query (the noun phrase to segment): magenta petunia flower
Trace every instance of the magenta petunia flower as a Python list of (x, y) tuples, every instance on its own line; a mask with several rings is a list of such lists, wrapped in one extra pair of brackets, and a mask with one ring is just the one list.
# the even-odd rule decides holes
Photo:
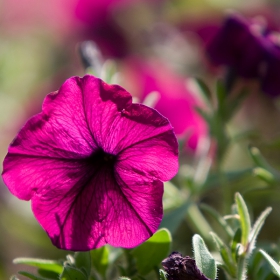
[(178, 171), (178, 144), (169, 121), (155, 110), (140, 104), (134, 104), (129, 93), (118, 85), (109, 85), (97, 78), (89, 75), (82, 78), (74, 77), (67, 80), (57, 92), (49, 94), (45, 99), (41, 113), (31, 118), (21, 130), (11, 145), (4, 161), (3, 178), (10, 191), (20, 199), (31, 200), (34, 215), (52, 240), (53, 244), (62, 249), (83, 251), (99, 247), (105, 244), (129, 248), (137, 245), (150, 237), (157, 229), (162, 218), (162, 208), (163, 182), (171, 179)]

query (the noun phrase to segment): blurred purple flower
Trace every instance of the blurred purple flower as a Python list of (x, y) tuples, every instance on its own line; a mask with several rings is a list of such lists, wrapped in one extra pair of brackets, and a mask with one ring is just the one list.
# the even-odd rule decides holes
[(156, 0), (101, 0), (96, 1), (88, 0), (78, 0), (75, 9), (75, 17), (84, 25), (82, 30), (84, 40), (91, 40), (95, 41), (105, 56), (112, 57), (116, 57), (120, 58), (126, 56), (129, 51), (129, 39), (122, 28), (119, 25), (116, 19), (121, 11), (129, 10), (132, 7), (142, 2), (148, 3), (149, 5)]
[(167, 258), (162, 261), (162, 265), (164, 269), (167, 273), (167, 279), (170, 280), (210, 280), (197, 268), (195, 260), (188, 256), (184, 257), (179, 253), (177, 252), (173, 252)]
[(112, 11), (119, 5), (126, 1), (124, 0), (105, 0), (101, 1), (83, 0), (79, 0), (76, 5), (75, 10), (75, 14), (77, 19), (83, 23), (83, 28), (82, 30), (84, 39), (94, 40), (102, 51), (105, 56), (122, 57), (127, 53), (128, 49), (128, 44), (122, 30), (116, 23), (112, 14)]
[(131, 91), (135, 92), (139, 100), (143, 102), (148, 97), (151, 92), (157, 92), (159, 97), (154, 104), (154, 108), (167, 117), (174, 128), (174, 131), (178, 137), (183, 137), (187, 136), (187, 140), (186, 147), (193, 151), (197, 148), (199, 141), (208, 136), (208, 128), (206, 122), (196, 111), (196, 107), (203, 107), (203, 103), (197, 93), (198, 89), (192, 88), (190, 79), (188, 79), (179, 75), (173, 71), (165, 64), (158, 60), (147, 61), (137, 58), (132, 58), (126, 61), (126, 65), (127, 69), (125, 71), (126, 79), (124, 80), (131, 82), (132, 87), (136, 87)]
[(83, 251), (99, 247), (107, 243), (111, 245), (129, 248), (139, 244), (151, 236), (157, 229), (162, 218), (162, 208), (163, 182), (171, 179), (178, 171), (178, 143), (168, 120), (155, 110), (143, 105), (132, 103), (131, 95), (120, 86), (107, 84), (95, 77), (88, 75), (82, 78), (74, 77), (67, 80), (58, 91), (48, 95), (45, 99), (41, 113), (32, 117), (21, 130), (10, 146), (8, 153), (4, 161), (3, 178), (10, 191), (20, 199), (32, 201), (32, 208), (35, 216), (41, 225), (46, 230), (54, 245), (62, 249)]
[(217, 65), (226, 65), (235, 71), (235, 73), (241, 77), (248, 79), (259, 79), (261, 84), (262, 90), (266, 93), (272, 96), (276, 96), (280, 94), (280, 82), (278, 75), (280, 68), (280, 45), (279, 34), (268, 29), (264, 19), (257, 17), (249, 20), (236, 13), (233, 13), (228, 16), (217, 34), (209, 44), (207, 48), (207, 53), (211, 61)]

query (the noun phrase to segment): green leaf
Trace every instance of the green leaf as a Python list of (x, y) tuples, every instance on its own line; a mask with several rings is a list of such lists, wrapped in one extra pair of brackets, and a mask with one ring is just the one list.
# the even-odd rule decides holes
[(195, 78), (195, 79), (205, 98), (208, 102), (211, 102), (212, 95), (210, 90), (209, 88), (202, 79), (198, 78)]
[(23, 264), (27, 265), (32, 266), (46, 270), (52, 271), (57, 273), (60, 274), (62, 273), (63, 267), (59, 262), (51, 260), (40, 259), (32, 258), (17, 258), (13, 260), (13, 263), (18, 264)]
[(77, 252), (74, 254), (75, 264), (77, 268), (82, 269), (86, 272), (87, 276), (90, 276), (91, 272), (91, 256), (90, 251), (86, 251), (88, 252)]
[(159, 272), (160, 280), (168, 280), (167, 275), (166, 277), (167, 274), (164, 270), (160, 269), (159, 268)]
[(249, 213), (245, 202), (242, 197), (239, 193), (236, 193), (235, 198), (236, 203), (240, 219), (241, 229), (242, 233), (241, 240), (242, 245), (246, 248), (248, 243), (249, 236), (251, 228), (251, 225)]
[(256, 239), (267, 217), (270, 213), (273, 210), (271, 209), (273, 208), (269, 207), (264, 211), (263, 211), (255, 223), (250, 233), (249, 238), (249, 245), (247, 250), (249, 255), (253, 250), (255, 247), (255, 245)]
[(275, 178), (274, 174), (269, 171), (265, 169), (260, 167), (257, 167), (253, 169), (253, 173), (254, 175), (270, 185), (273, 184), (277, 183), (277, 178)]
[(38, 274), (43, 277), (53, 279), (58, 279), (59, 277), (59, 273), (43, 269), (39, 268), (37, 271)]
[(61, 274), (59, 279), (62, 280), (88, 280), (88, 278), (80, 269), (73, 267), (69, 265), (65, 265), (63, 270), (62, 274)]
[(196, 234), (193, 237), (192, 241), (193, 245), (194, 255), (196, 263), (197, 266), (204, 275), (209, 278), (213, 280), (216, 278), (217, 272), (217, 268), (216, 263), (213, 257), (210, 253), (205, 244), (204, 240), (202, 239), (200, 235)]
[(260, 167), (264, 169), (270, 170), (271, 167), (265, 159), (261, 154), (259, 149), (255, 147), (249, 147), (249, 153), (252, 159), (256, 165), (256, 166)]
[(164, 228), (157, 231), (152, 237), (142, 244), (136, 248), (131, 251), (131, 253), (134, 257), (136, 261), (136, 266), (140, 274), (145, 275), (155, 268), (155, 267), (159, 265), (164, 258), (166, 258), (169, 252), (172, 240), (170, 232)]
[(237, 269), (237, 280), (243, 280), (247, 279), (247, 264), (245, 256), (240, 256), (238, 260)]
[(235, 271), (235, 266), (232, 259), (231, 255), (228, 248), (220, 238), (213, 232), (209, 233), (211, 234), (216, 244), (228, 272), (232, 277), (235, 277), (236, 272)]
[[(17, 272), (21, 275), (22, 275), (30, 279), (35, 280), (50, 280), (49, 278), (45, 278), (38, 276), (35, 275), (29, 272), (23, 271), (21, 271)], [(52, 279), (55, 280), (55, 278)]]
[(237, 264), (238, 258), (238, 249), (240, 245), (241, 239), (241, 237), (242, 233), (240, 228), (239, 227), (236, 231), (232, 241), (231, 250), (232, 258)]
[(275, 274), (280, 278), (280, 266), (277, 262), (273, 260), (273, 258), (268, 255), (265, 251), (261, 250), (260, 251), (263, 256), (264, 256), (271, 266)]
[(105, 277), (109, 262), (109, 250), (107, 246), (104, 246), (97, 249), (90, 251), (92, 262), (92, 264), (95, 269), (101, 276)]

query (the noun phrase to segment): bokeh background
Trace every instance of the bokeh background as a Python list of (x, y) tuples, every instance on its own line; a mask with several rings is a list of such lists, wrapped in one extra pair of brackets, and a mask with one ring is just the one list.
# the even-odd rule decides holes
[[(222, 69), (212, 65), (205, 53), (205, 49), (216, 33), (230, 10), (235, 10), (247, 17), (263, 16), (276, 31), (280, 30), (280, 3), (276, 0), (145, 0), (50, 0), (46, 1), (30, 0), (0, 0), (0, 158), (2, 162), (7, 152), (8, 146), (28, 118), (41, 111), (41, 104), (46, 94), (56, 90), (68, 78), (75, 75), (82, 76), (85, 72), (78, 52), (79, 44), (86, 40), (93, 40), (102, 54), (103, 60), (111, 59), (116, 62), (119, 73), (119, 83), (133, 95), (136, 101), (152, 105), (170, 119), (180, 139), (187, 139), (183, 149), (188, 169), (194, 168), (196, 156), (209, 141), (209, 130), (206, 123), (195, 110), (196, 105), (208, 110), (193, 78), (201, 77), (211, 88), (219, 76), (223, 75)], [(273, 99), (261, 92), (253, 80), (250, 85), (253, 92), (248, 96), (229, 125), (228, 130), (233, 134), (246, 132), (247, 137), (231, 146), (225, 159), (223, 168), (228, 171), (248, 170), (253, 164), (248, 154), (247, 148), (249, 144), (257, 146), (268, 160), (276, 169), (280, 167), (280, 104), (277, 97)], [(20, 201), (11, 195), (1, 180), (0, 183), (0, 279), (6, 279), (21, 268), (11, 263), (17, 257), (61, 258), (65, 256), (66, 252), (56, 249), (52, 244), (33, 216), (30, 207), (30, 202)], [(270, 204), (274, 210), (268, 219), (266, 227), (260, 238), (276, 243), (280, 234), (279, 218), (280, 200), (279, 188), (262, 191), (262, 183), (249, 176), (234, 183), (231, 193), (238, 191), (242, 192), (252, 209), (252, 215), (256, 215)], [(184, 222), (174, 235), (174, 248), (185, 254), (192, 254), (190, 246), (193, 230)], [(221, 185), (200, 199), (210, 204), (224, 214), (224, 193)], [(249, 192), (254, 187), (260, 187), (259, 191)], [(215, 160), (215, 148), (212, 152), (214, 166)]]

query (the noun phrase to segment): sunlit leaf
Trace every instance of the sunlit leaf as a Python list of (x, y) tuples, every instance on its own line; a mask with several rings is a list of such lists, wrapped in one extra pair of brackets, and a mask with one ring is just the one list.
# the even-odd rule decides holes
[(204, 241), (199, 234), (195, 234), (193, 237), (192, 241), (193, 245), (194, 255), (196, 263), (197, 266), (204, 275), (209, 278), (213, 280), (216, 279), (217, 272), (217, 268), (216, 263), (213, 257), (206, 246)]
[(59, 262), (51, 260), (40, 259), (32, 258), (17, 258), (13, 260), (13, 263), (18, 264), (23, 264), (27, 265), (32, 266), (46, 270), (52, 271), (57, 273), (59, 274), (62, 272), (63, 268), (62, 264), (59, 263)]
[(272, 257), (268, 255), (265, 251), (261, 250), (260, 251), (261, 253), (266, 259), (269, 263), (273, 269), (274, 273), (280, 278), (280, 265), (275, 261), (274, 261)]
[(136, 260), (136, 266), (140, 274), (145, 275), (159, 265), (164, 258), (166, 258), (169, 252), (171, 244), (171, 237), (170, 232), (166, 229), (160, 229), (149, 239), (145, 242), (136, 248), (131, 251), (131, 253)]
[(249, 213), (245, 202), (241, 195), (238, 193), (236, 193), (235, 198), (236, 203), (240, 220), (241, 229), (242, 233), (241, 240), (242, 245), (245, 247), (247, 246), (250, 232), (251, 228), (251, 223)]
[(255, 246), (256, 239), (267, 217), (270, 213), (273, 210), (271, 209), (273, 208), (269, 207), (264, 211), (263, 211), (255, 223), (250, 233), (249, 238), (249, 242), (248, 253), (250, 254), (254, 248)]
[(109, 263), (109, 250), (107, 246), (104, 246), (97, 249), (90, 251), (92, 262), (92, 264), (95, 269), (101, 276), (105, 277), (107, 268)]

